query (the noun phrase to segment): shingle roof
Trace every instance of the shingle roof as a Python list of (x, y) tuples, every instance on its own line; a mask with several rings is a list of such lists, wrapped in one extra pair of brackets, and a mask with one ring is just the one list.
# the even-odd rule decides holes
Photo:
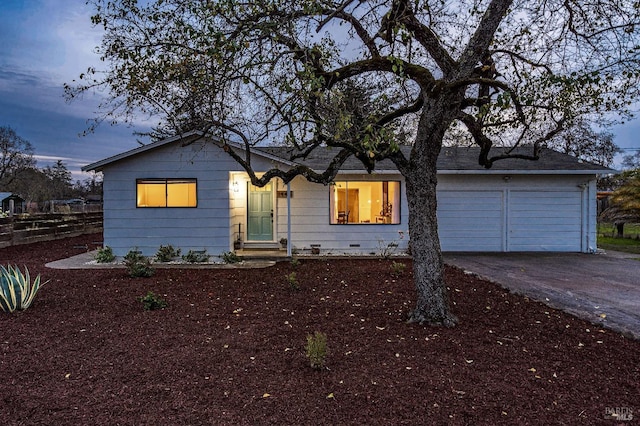
[[(612, 173), (616, 171), (605, 167), (581, 161), (574, 157), (548, 149), (542, 149), (537, 161), (518, 159), (507, 159), (496, 161), (490, 170), (478, 165), (479, 147), (459, 147), (444, 147), (441, 152), (437, 164), (438, 172), (442, 174), (457, 174), (474, 173), (491, 174), (506, 173), (537, 174), (541, 173), (554, 174), (597, 174)], [(105, 166), (123, 159), (138, 155), (165, 145), (178, 142), (182, 143), (187, 140), (193, 140), (202, 137), (202, 133), (193, 131), (189, 133), (149, 144), (102, 160), (83, 167), (82, 171), (93, 170), (100, 170)], [(337, 152), (338, 148), (321, 147), (316, 149), (305, 159), (297, 159), (294, 163), (300, 163), (308, 166), (315, 170), (320, 171), (325, 168)], [(288, 147), (255, 147), (254, 153), (263, 155), (273, 160), (278, 158), (289, 165), (292, 149)], [(365, 169), (361, 162), (352, 155), (344, 164), (340, 171), (365, 173)], [(379, 172), (388, 172), (397, 170), (394, 164), (389, 160), (377, 162), (375, 170)], [(520, 154), (531, 154), (531, 148), (521, 147), (513, 152)], [(497, 147), (491, 149), (491, 156), (499, 154), (506, 149)], [(411, 147), (403, 145), (402, 150), (408, 158)]]
[[(499, 160), (494, 163), (491, 169), (486, 169), (478, 164), (480, 147), (443, 147), (438, 159), (437, 166), (439, 172), (482, 172), (486, 173), (523, 172), (577, 172), (610, 173), (615, 171), (599, 165), (581, 161), (572, 156), (549, 149), (542, 149), (536, 161), (515, 158)], [(299, 159), (295, 161), (304, 164), (314, 169), (319, 170), (325, 167), (337, 152), (337, 148), (317, 148), (304, 160)], [(258, 148), (258, 150), (283, 159), (290, 159), (291, 148), (281, 147), (269, 147), (267, 148)], [(352, 156), (343, 164), (342, 171), (365, 171), (361, 162), (356, 158)], [(395, 166), (390, 160), (385, 160), (376, 164), (376, 170), (381, 171), (397, 170)], [(514, 151), (514, 154), (522, 154), (531, 155), (531, 148), (522, 147)], [(497, 147), (491, 150), (491, 156), (503, 153), (506, 149)], [(411, 147), (405, 146), (401, 149), (408, 157)]]

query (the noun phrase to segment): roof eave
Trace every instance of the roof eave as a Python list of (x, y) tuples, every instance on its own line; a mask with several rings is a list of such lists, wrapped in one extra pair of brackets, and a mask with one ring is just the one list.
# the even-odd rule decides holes
[[(200, 138), (206, 136), (205, 133), (198, 130), (194, 130), (184, 134), (172, 137), (138, 147), (114, 156), (92, 163), (81, 168), (82, 171), (101, 171), (106, 166), (115, 162), (143, 153), (177, 141), (187, 139), (193, 136)], [(294, 166), (295, 163), (285, 159), (257, 149), (253, 149), (250, 153), (259, 155), (264, 158), (273, 161), (289, 166)], [(234, 142), (228, 142), (229, 145), (238, 150), (245, 150), (241, 144)]]
[[(514, 175), (596, 175), (616, 173), (616, 171), (608, 169), (594, 170), (523, 170), (519, 169), (509, 170), (493, 170), (438, 170), (437, 173), (443, 175), (503, 175), (507, 174)], [(340, 170), (337, 174), (366, 174), (366, 170), (357, 170)], [(397, 170), (384, 169), (386, 170), (375, 170), (370, 174), (400, 174)], [(315, 171), (320, 173), (324, 171), (316, 170)]]
[(490, 169), (486, 170), (438, 170), (438, 174), (449, 175), (468, 175), (472, 174), (493, 175), (515, 174), (520, 175), (596, 175), (616, 173), (616, 170), (607, 169), (585, 170), (586, 169), (574, 170), (567, 169), (555, 170), (534, 170), (512, 169)]
[(204, 136), (203, 132), (197, 130), (193, 130), (184, 134), (179, 135), (141, 146), (90, 164), (81, 168), (82, 171), (101, 171), (103, 167), (110, 164), (159, 147), (175, 142), (179, 140), (188, 138), (196, 135), (200, 137)]

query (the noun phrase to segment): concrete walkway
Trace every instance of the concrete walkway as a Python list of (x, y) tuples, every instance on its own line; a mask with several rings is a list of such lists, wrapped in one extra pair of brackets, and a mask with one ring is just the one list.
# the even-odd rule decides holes
[[(276, 261), (272, 259), (262, 258), (250, 258), (242, 262), (231, 264), (217, 262), (193, 263), (193, 264), (181, 262), (175, 263), (152, 263), (153, 268), (175, 268), (206, 269), (216, 268), (225, 269), (243, 269), (264, 268), (274, 266)], [(111, 263), (99, 263), (95, 262), (95, 257), (97, 250), (84, 253), (74, 256), (47, 263), (45, 266), (52, 269), (122, 269), (126, 268), (121, 258)]]
[(640, 255), (613, 252), (594, 254), (560, 253), (444, 253), (445, 262), (471, 272), (497, 283), (513, 292), (541, 301), (552, 307), (566, 311), (589, 321), (640, 339)]

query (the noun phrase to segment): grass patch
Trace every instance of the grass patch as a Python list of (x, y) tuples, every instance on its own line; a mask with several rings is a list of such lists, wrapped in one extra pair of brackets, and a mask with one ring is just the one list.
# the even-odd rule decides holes
[(602, 223), (598, 225), (598, 232), (597, 243), (599, 248), (606, 250), (610, 250), (636, 254), (640, 254), (640, 224), (625, 224), (624, 229), (625, 238), (620, 238), (616, 237), (617, 231), (613, 224)]
[[(614, 237), (617, 235), (617, 231), (613, 223), (598, 223), (597, 230), (598, 236), (607, 236)], [(640, 238), (640, 224), (628, 223), (624, 225), (624, 236), (634, 238)]]

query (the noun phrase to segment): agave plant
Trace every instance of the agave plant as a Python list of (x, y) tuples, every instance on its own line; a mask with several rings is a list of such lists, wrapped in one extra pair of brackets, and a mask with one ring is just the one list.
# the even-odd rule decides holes
[(41, 285), (40, 275), (36, 276), (32, 284), (28, 269), (25, 267), (24, 275), (17, 266), (4, 266), (0, 265), (0, 309), (6, 312), (13, 312), (16, 310), (23, 310), (28, 308), (33, 301)]

